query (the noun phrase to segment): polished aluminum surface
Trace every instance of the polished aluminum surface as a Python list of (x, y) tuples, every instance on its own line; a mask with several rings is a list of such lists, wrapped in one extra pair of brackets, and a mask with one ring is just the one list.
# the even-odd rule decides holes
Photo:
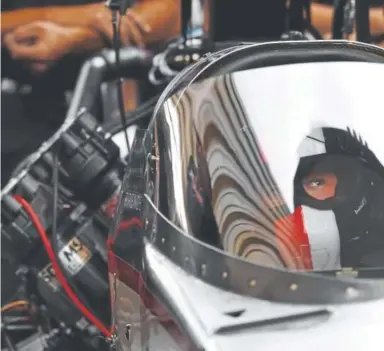
[(381, 86), (384, 79), (384, 66), (376, 63), (343, 62), (295, 64), (254, 69), (205, 80), (186, 87), (166, 101), (153, 123), (154, 153), (158, 163), (159, 181), (154, 184), (161, 193), (157, 198), (163, 198), (163, 203), (156, 203), (156, 199), (152, 199), (159, 211), (183, 233), (231, 254), (260, 265), (301, 270), (306, 269), (301, 256), (301, 247), (292, 246), (296, 225), (292, 216), (294, 209), (294, 178), (303, 153), (318, 153), (315, 149), (322, 145), (309, 144), (307, 136), (322, 127), (328, 127), (357, 130), (383, 165), (384, 154), (381, 129), (373, 127), (381, 116)]
[[(123, 350), (208, 350), (277, 350), (283, 347), (291, 350), (356, 350), (381, 348), (381, 331), (384, 321), (384, 284), (382, 280), (364, 280), (341, 277), (337, 278), (301, 272), (300, 257), (282, 248), (278, 241), (290, 236), (290, 223), (282, 222), (288, 229), (277, 235), (276, 220), (290, 216), (293, 209), (293, 180), (299, 158), (297, 151), (310, 130), (327, 125), (342, 129), (350, 125), (362, 134), (382, 162), (383, 156), (381, 129), (373, 128), (382, 112), (380, 87), (384, 78), (384, 71), (375, 64), (354, 62), (299, 64), (260, 69), (218, 77), (190, 85), (210, 64), (206, 62), (194, 72), (191, 67), (187, 81), (178, 76), (181, 91), (175, 92), (176, 83), (165, 92), (166, 101), (160, 101), (153, 120), (141, 145), (146, 158), (145, 173), (138, 178), (143, 163), (130, 163), (121, 195), (114, 235), (117, 239), (111, 260), (115, 324), (119, 328), (118, 345)], [(139, 212), (128, 205), (134, 197), (142, 195), (143, 210)], [(131, 340), (124, 337), (126, 325), (133, 325)], [(138, 217), (143, 221), (134, 232), (127, 224), (137, 223)], [(145, 185), (145, 195), (138, 190), (137, 178)]]

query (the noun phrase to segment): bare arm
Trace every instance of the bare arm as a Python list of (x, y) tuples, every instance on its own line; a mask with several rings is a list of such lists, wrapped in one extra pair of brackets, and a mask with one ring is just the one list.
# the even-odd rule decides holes
[(379, 8), (371, 9), (370, 12), (370, 21), (371, 33), (372, 35), (376, 35), (384, 33), (384, 6), (383, 8)]
[(73, 27), (70, 39), (71, 45), (70, 51), (74, 53), (80, 53), (98, 51), (106, 47), (107, 43), (104, 39), (99, 33), (87, 28), (83, 27)]
[[(91, 27), (94, 20), (100, 12), (110, 11), (105, 8), (104, 2), (95, 4), (72, 6), (61, 6), (32, 8), (17, 10), (2, 13), (1, 29), (2, 35), (20, 26), (36, 21), (49, 21), (64, 26), (87, 27)], [(151, 27), (151, 31), (146, 35), (144, 39), (146, 43), (150, 43), (165, 40), (180, 33), (180, 0), (142, 0), (132, 9)]]
[(181, 22), (180, 10), (181, 2), (180, 0), (143, 0), (137, 3), (133, 10), (139, 17), (143, 19), (143, 22), (148, 23), (151, 29), (149, 32), (144, 34), (144, 42), (147, 44), (167, 40), (180, 34)]
[(322, 33), (327, 33), (331, 31), (332, 31), (332, 26), (333, 8), (327, 5), (312, 3), (311, 5), (311, 9), (312, 25), (318, 30)]
[(38, 61), (52, 63), (70, 53), (82, 53), (91, 51), (98, 51), (104, 47), (105, 43), (100, 34), (84, 27), (65, 27), (46, 21), (36, 21), (20, 27), (9, 33), (4, 36), (3, 44), (7, 47), (14, 59), (32, 61)]
[(44, 20), (44, 11), (36, 8), (37, 9), (26, 9), (10, 11), (5, 11), (1, 13), (1, 34), (3, 35), (13, 30), (18, 27), (29, 23), (35, 21), (39, 21)]
[(37, 21), (50, 21), (63, 26), (88, 26), (96, 12), (102, 10), (105, 6), (101, 3), (77, 6), (61, 6), (47, 7), (29, 8), (3, 12), (1, 17), (1, 30), (2, 34), (11, 31), (20, 26), (28, 24)]

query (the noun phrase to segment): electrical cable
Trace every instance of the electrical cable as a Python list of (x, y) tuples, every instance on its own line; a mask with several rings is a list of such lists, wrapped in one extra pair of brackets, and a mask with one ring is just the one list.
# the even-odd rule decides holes
[(108, 339), (111, 335), (111, 333), (96, 316), (86, 308), (73, 291), (66, 280), (64, 275), (58, 263), (53, 249), (42, 224), (36, 213), (32, 207), (25, 199), (18, 195), (13, 196), (24, 209), (29, 216), (40, 236), (57, 278), (61, 284), (65, 292), (74, 304), (88, 320), (98, 328)]
[[(152, 116), (155, 107), (161, 95), (160, 93), (144, 102), (133, 111), (126, 114), (125, 118), (127, 122), (127, 127), (143, 122), (144, 123), (149, 123), (149, 121)], [(114, 135), (122, 131), (123, 128), (120, 123), (117, 124), (116, 120), (111, 122), (103, 126), (106, 131), (111, 134)]]
[(29, 304), (29, 302), (25, 300), (17, 300), (19, 301), (15, 301), (8, 303), (5, 305), (1, 307), (1, 313), (3, 313), (7, 311), (12, 310), (19, 307), (27, 307)]
[(56, 237), (57, 231), (57, 222), (58, 214), (57, 216), (58, 201), (59, 179), (59, 161), (60, 143), (57, 147), (58, 149), (54, 151), (53, 158), (52, 183), (53, 181), (53, 196), (52, 217), (52, 222), (51, 237)]
[[(53, 190), (52, 209), (52, 217), (51, 240), (51, 244), (55, 255), (57, 256), (59, 252), (60, 243), (59, 236), (57, 232), (57, 224), (58, 218), (57, 211), (58, 207), (59, 175), (59, 154), (61, 145), (60, 146), (60, 141), (53, 153), (52, 164), (52, 186)], [(57, 262), (60, 267), (65, 278), (74, 292), (74, 293), (83, 303), (87, 309), (91, 310), (90, 306), (86, 302), (87, 300), (77, 288), (75, 284), (70, 284), (71, 277), (70, 277), (65, 269), (59, 259)]]
[(127, 129), (128, 128), (126, 123), (125, 114), (124, 102), (123, 91), (123, 79), (120, 74), (121, 70), (120, 57), (120, 35), (121, 19), (121, 15), (118, 16), (118, 11), (113, 9), (112, 10), (112, 16), (113, 38), (113, 46), (115, 53), (116, 62), (116, 66), (119, 77), (117, 81), (117, 88), (118, 108), (122, 126), (123, 126), (125, 139), (128, 152), (130, 152), (130, 147)]

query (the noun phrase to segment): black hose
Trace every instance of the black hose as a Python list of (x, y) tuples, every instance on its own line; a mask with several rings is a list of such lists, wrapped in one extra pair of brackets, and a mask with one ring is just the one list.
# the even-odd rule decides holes
[(123, 78), (121, 75), (120, 52), (120, 40), (121, 18), (121, 14), (118, 19), (117, 11), (112, 10), (112, 15), (113, 37), (113, 45), (115, 53), (116, 64), (116, 68), (119, 73), (119, 76), (117, 80), (117, 97), (119, 114), (121, 123), (123, 127), (126, 145), (128, 152), (130, 152), (130, 147), (127, 130), (125, 115), (124, 101), (123, 90)]
[[(161, 95), (156, 95), (142, 104), (133, 111), (125, 114), (126, 123), (125, 126), (127, 128), (133, 125), (143, 122), (147, 124), (152, 116), (153, 111)], [(113, 135), (118, 133), (122, 131), (124, 127), (121, 125), (120, 121), (113, 121), (106, 124), (105, 123), (103, 127), (105, 131)]]
[(341, 39), (343, 38), (343, 34), (342, 30), (343, 28), (344, 12), (345, 5), (346, 7), (347, 0), (335, 0), (334, 3), (334, 10), (332, 26), (332, 38), (335, 39)]
[(372, 38), (370, 30), (370, 20), (369, 16), (370, 10), (370, 1), (366, 0), (356, 0), (356, 37), (357, 41), (369, 43), (372, 42)]

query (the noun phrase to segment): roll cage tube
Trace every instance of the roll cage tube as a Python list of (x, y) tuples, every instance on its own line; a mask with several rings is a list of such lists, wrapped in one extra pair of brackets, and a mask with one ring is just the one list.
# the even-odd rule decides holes
[(83, 65), (76, 83), (72, 100), (69, 107), (66, 117), (68, 119), (75, 117), (82, 110), (90, 111), (93, 106), (102, 83), (116, 78), (121, 74), (126, 78), (141, 79), (146, 78), (149, 70), (152, 64), (152, 54), (148, 51), (132, 47), (120, 49), (120, 65), (121, 73), (116, 67), (116, 62), (114, 50), (104, 50), (86, 61)]

